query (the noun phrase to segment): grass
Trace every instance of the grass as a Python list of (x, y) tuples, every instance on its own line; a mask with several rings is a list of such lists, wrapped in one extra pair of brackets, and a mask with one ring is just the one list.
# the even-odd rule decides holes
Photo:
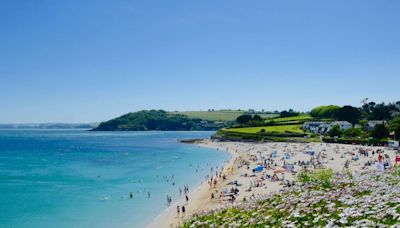
[(274, 121), (276, 123), (291, 123), (308, 121), (313, 119), (314, 118), (309, 115), (302, 115), (298, 116), (288, 117), (279, 118), (281, 117), (275, 118), (270, 118), (266, 120), (267, 122), (270, 121)]
[[(244, 127), (240, 127), (225, 128), (220, 130), (217, 135), (223, 138), (233, 140), (240, 140), (263, 141), (273, 141), (286, 142), (299, 141), (310, 142), (319, 141), (321, 140), (314, 137), (304, 137), (307, 136), (312, 136), (311, 134), (306, 132), (302, 130), (302, 125), (304, 122), (313, 120), (312, 116), (306, 115), (300, 115), (302, 116), (286, 117), (282, 118), (278, 117), (266, 119), (265, 124), (266, 126)], [(273, 121), (273, 124), (268, 122)]]
[[(230, 111), (226, 110), (228, 111), (215, 111), (211, 112), (205, 111), (193, 111), (177, 112), (173, 112), (176, 113), (183, 114), (188, 116), (190, 118), (199, 118), (204, 120), (215, 121), (232, 121), (236, 120), (237, 117), (246, 113), (245, 111)], [(264, 118), (271, 118), (276, 116), (276, 114), (257, 114)]]
[(303, 133), (305, 132), (301, 129), (301, 125), (277, 125), (275, 126), (268, 126), (256, 127), (240, 128), (236, 128), (224, 129), (223, 131), (233, 132), (246, 133), (251, 133), (253, 134), (258, 133), (263, 129), (264, 129), (266, 133)]

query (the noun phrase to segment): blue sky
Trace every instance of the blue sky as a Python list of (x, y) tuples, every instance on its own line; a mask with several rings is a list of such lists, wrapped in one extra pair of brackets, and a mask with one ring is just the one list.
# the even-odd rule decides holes
[(81, 0), (26, 1), (2, 0), (0, 7), (0, 122), (93, 122), (109, 119), (130, 111), (153, 108), (171, 110), (200, 110), (228, 108), (279, 110), (291, 108), (305, 112), (315, 106), (324, 104), (359, 105), (361, 100), (366, 97), (379, 102), (400, 101), (400, 1), (339, 0), (331, 1), (256, 1), (236, 1), (232, 0), (210, 1), (97, 1)]

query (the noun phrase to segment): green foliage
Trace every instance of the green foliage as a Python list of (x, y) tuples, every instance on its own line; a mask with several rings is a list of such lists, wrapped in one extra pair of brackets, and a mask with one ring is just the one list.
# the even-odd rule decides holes
[(291, 109), (290, 108), (287, 112), (286, 110), (281, 112), (280, 115), (281, 118), (286, 117), (300, 116), (298, 115), (301, 113), (297, 112), (296, 112)]
[(198, 120), (194, 120), (190, 119), (186, 116), (179, 114), (169, 114), (165, 111), (161, 110), (146, 110), (133, 113), (129, 113), (114, 119), (101, 123), (98, 127), (92, 130), (99, 131), (137, 131), (160, 130), (162, 131), (167, 130), (175, 131), (186, 130), (202, 130), (202, 126), (198, 124)]
[(389, 131), (387, 127), (383, 124), (379, 124), (375, 125), (375, 126), (373, 130), (372, 129), (371, 136), (375, 139), (380, 139), (387, 138), (389, 135)]
[(398, 116), (394, 118), (390, 123), (389, 127), (390, 131), (394, 131), (395, 133), (396, 139), (400, 139), (400, 116)]
[(382, 104), (378, 104), (373, 107), (371, 112), (368, 118), (371, 120), (388, 120), (392, 118), (391, 113), (391, 112), (394, 108), (394, 106), (390, 104), (389, 105), (385, 105), (385, 103), (380, 103)]
[(244, 127), (254, 127), (263, 126), (265, 125), (265, 121), (264, 120), (261, 116), (257, 114), (253, 115), (245, 114), (246, 115), (242, 115), (237, 118), (236, 121), (239, 125), (234, 126), (235, 128)]
[(355, 124), (359, 122), (360, 119), (361, 121), (362, 114), (361, 110), (358, 108), (350, 106), (345, 106), (341, 108), (340, 108), (337, 114), (337, 119), (340, 120), (347, 121), (353, 124)]
[(364, 135), (364, 133), (362, 129), (358, 128), (350, 128), (348, 129), (343, 132), (343, 136), (348, 137), (360, 137)]
[(246, 126), (259, 126), (264, 124), (264, 120), (261, 116), (256, 114), (256, 115), (253, 116), (248, 114), (245, 114), (240, 116), (235, 120), (240, 124)]
[(361, 125), (362, 129), (364, 129), (368, 122), (368, 120), (362, 119), (364, 120), (360, 120), (359, 123)]
[(328, 106), (320, 106), (315, 108), (311, 110), (310, 114), (312, 117), (319, 118), (328, 118), (335, 119), (340, 109), (340, 107), (335, 105), (330, 105)]
[(305, 171), (304, 170), (299, 173), (297, 177), (298, 181), (303, 184), (311, 183), (315, 185), (320, 186), (324, 188), (329, 188), (333, 187), (331, 181), (334, 174), (333, 170), (331, 169), (319, 169), (311, 172)]
[(306, 121), (311, 121), (312, 119), (312, 117), (308, 115), (298, 115), (300, 116), (286, 117), (282, 117), (274, 118), (270, 119), (270, 121), (274, 121), (276, 124), (287, 123), (293, 123), (293, 122), (301, 124), (302, 123)]
[(345, 173), (351, 181), (352, 179), (353, 181), (354, 177), (352, 171), (350, 169), (346, 169), (345, 172)]
[(301, 183), (303, 184), (310, 183), (312, 182), (312, 178), (309, 172), (302, 170), (302, 172), (301, 170), (297, 176), (297, 180)]
[(328, 188), (332, 187), (331, 182), (332, 178), (334, 174), (333, 170), (331, 169), (323, 169), (313, 172), (315, 173), (315, 177), (314, 178), (316, 182), (316, 183), (320, 183), (322, 187), (327, 188)]
[(264, 132), (286, 133), (288, 132), (295, 133), (303, 133), (305, 132), (301, 129), (301, 125), (276, 125), (274, 126), (268, 126), (256, 127), (238, 128), (234, 128), (224, 129), (224, 131), (236, 132), (247, 133), (257, 133), (264, 129)]
[(328, 135), (331, 137), (338, 137), (342, 135), (343, 133), (339, 126), (337, 125), (334, 126), (329, 130)]
[(253, 118), (252, 116), (248, 114), (245, 114), (240, 116), (235, 120), (240, 124), (246, 124), (250, 122)]
[(400, 101), (399, 101), (395, 103), (386, 103), (388, 104), (382, 103), (378, 104), (374, 102), (365, 102), (362, 107), (362, 109), (366, 118), (370, 120), (388, 120), (392, 119), (393, 114), (400, 111), (398, 107), (399, 107)]
[[(231, 110), (218, 110), (216, 111), (195, 111), (175, 112), (170, 113), (173, 114), (181, 114), (189, 117), (190, 118), (196, 118), (204, 120), (213, 121), (235, 121), (237, 117), (247, 113), (245, 111)], [(261, 116), (263, 118), (269, 118), (277, 116), (276, 114), (264, 113), (258, 113), (257, 115)]]
[(258, 122), (263, 121), (263, 119), (259, 114), (258, 116), (257, 114), (253, 116), (252, 120)]
[[(268, 141), (291, 142), (315, 142), (320, 140), (313, 138), (303, 138), (308, 135), (309, 135), (301, 129), (301, 124), (307, 121), (312, 119), (312, 117), (308, 115), (303, 115), (299, 116), (279, 118), (271, 118), (265, 121), (251, 121), (245, 125), (237, 126), (229, 128), (224, 128), (217, 132), (216, 137), (231, 140), (261, 141)], [(252, 117), (256, 119), (258, 117)]]

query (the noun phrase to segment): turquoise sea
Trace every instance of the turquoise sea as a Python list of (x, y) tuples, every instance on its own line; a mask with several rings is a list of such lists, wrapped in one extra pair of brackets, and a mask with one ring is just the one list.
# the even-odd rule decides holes
[[(180, 186), (188, 184), (192, 189), (201, 182), (210, 171), (211, 167), (220, 166), (229, 158), (229, 154), (193, 145), (178, 143), (177, 139), (192, 138), (207, 138), (214, 132), (91, 132), (83, 130), (0, 130), (0, 227), (143, 227), (166, 208), (166, 196), (171, 194), (174, 201), (178, 199)], [(169, 176), (168, 183), (163, 176)], [(128, 197), (131, 191), (134, 198)], [(148, 191), (151, 195), (150, 200), (147, 196)], [(197, 166), (201, 167), (197, 173)]]

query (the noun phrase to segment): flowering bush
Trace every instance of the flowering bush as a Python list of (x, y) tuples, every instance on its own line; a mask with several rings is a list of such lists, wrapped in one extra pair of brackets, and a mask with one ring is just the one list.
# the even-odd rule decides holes
[[(200, 213), (196, 214), (184, 223), (183, 227), (302, 227), (306, 226), (329, 227), (338, 226), (371, 227), (400, 225), (400, 176), (389, 173), (375, 173), (371, 172), (358, 175), (354, 175), (350, 178), (348, 174), (333, 175), (332, 170), (320, 170), (315, 172), (302, 174), (307, 183), (283, 189), (279, 194), (267, 195), (234, 207), (222, 208), (218, 210)], [(321, 187), (329, 181), (329, 188)]]

